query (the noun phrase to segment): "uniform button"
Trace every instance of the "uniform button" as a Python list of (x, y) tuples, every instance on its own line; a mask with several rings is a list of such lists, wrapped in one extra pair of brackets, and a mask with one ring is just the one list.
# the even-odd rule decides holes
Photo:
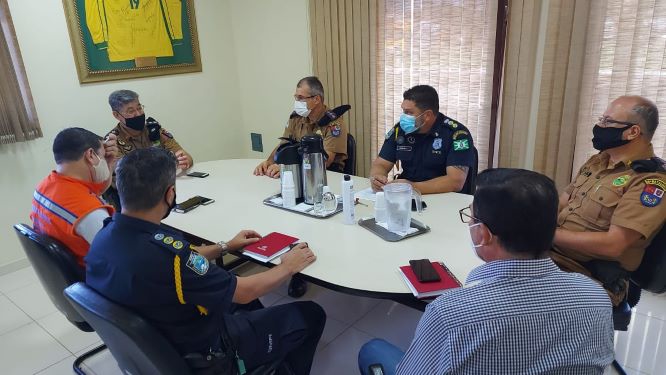
[(587, 194), (584, 192), (580, 195), (584, 196)]
[(573, 208), (569, 207), (568, 210), (568, 211), (572, 212), (570, 211), (573, 211)]
[(603, 199), (603, 197), (599, 197), (599, 200), (602, 201)]
[(594, 177), (598, 180), (599, 178), (600, 180), (600, 176), (599, 176)]

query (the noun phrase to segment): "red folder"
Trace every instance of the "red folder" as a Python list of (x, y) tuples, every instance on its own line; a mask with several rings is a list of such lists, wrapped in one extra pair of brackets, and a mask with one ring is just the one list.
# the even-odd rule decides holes
[(244, 254), (265, 262), (274, 258), (289, 250), (289, 245), (299, 240), (297, 238), (276, 232), (272, 232), (253, 244), (247, 246), (244, 250)]
[(461, 284), (449, 270), (442, 263), (432, 262), (434, 268), (440, 277), (441, 281), (424, 283), (419, 282), (416, 276), (410, 266), (401, 266), (400, 270), (407, 285), (415, 296), (418, 298), (426, 298), (440, 295), (447, 289), (455, 288), (461, 286)]

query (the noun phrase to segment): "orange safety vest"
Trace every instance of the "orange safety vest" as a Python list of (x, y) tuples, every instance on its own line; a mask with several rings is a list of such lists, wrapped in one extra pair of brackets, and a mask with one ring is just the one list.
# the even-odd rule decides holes
[(89, 249), (89, 243), (75, 232), (75, 228), (79, 220), (94, 210), (101, 208), (106, 208), (111, 216), (114, 212), (114, 208), (106, 203), (94, 192), (93, 183), (61, 175), (54, 171), (40, 182), (33, 194), (32, 209), (30, 216), (34, 229), (38, 232), (49, 236), (63, 243), (73, 254), (80, 265), (85, 266), (83, 259)]

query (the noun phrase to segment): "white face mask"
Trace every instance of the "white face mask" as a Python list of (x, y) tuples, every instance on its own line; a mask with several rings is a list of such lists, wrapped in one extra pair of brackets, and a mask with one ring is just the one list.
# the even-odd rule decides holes
[(304, 101), (298, 101), (298, 100), (294, 102), (294, 111), (300, 116), (305, 117), (309, 115), (311, 111), (307, 108), (307, 103)]
[(484, 259), (480, 257), (478, 253), (477, 249), (485, 245), (483, 244), (475, 244), (473, 239), (472, 234), (470, 229), (473, 227), (481, 225), (482, 223), (479, 222), (468, 226), (468, 228), (470, 236), (470, 244), (473, 251), (479, 258), (479, 259), (484, 260)]
[(107, 181), (111, 177), (111, 173), (108, 166), (106, 160), (101, 158), (95, 153), (95, 155), (99, 161), (97, 165), (93, 165), (93, 183), (101, 183)]

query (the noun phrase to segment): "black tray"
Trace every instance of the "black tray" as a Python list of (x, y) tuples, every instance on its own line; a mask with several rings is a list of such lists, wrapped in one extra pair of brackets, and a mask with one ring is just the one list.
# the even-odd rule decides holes
[[(338, 201), (337, 209), (333, 211), (324, 215), (314, 215), (314, 206), (307, 211), (301, 211), (291, 208), (283, 207), (282, 205), (276, 204), (270, 201), (276, 198), (281, 197), (281, 194), (275, 194), (263, 200), (263, 204), (273, 207), (285, 210), (291, 212), (301, 214), (310, 217), (314, 218), (323, 219), (331, 217), (335, 215), (343, 210), (342, 206), (342, 202)], [(303, 198), (297, 200), (297, 204), (303, 203)]]
[(369, 230), (383, 239), (390, 242), (396, 242), (401, 240), (419, 235), (430, 231), (430, 227), (426, 225), (415, 219), (411, 219), (410, 227), (418, 229), (417, 231), (403, 236), (392, 232), (376, 224), (375, 218), (371, 217), (372, 218), (368, 218), (360, 219), (358, 222), (359, 225)]

